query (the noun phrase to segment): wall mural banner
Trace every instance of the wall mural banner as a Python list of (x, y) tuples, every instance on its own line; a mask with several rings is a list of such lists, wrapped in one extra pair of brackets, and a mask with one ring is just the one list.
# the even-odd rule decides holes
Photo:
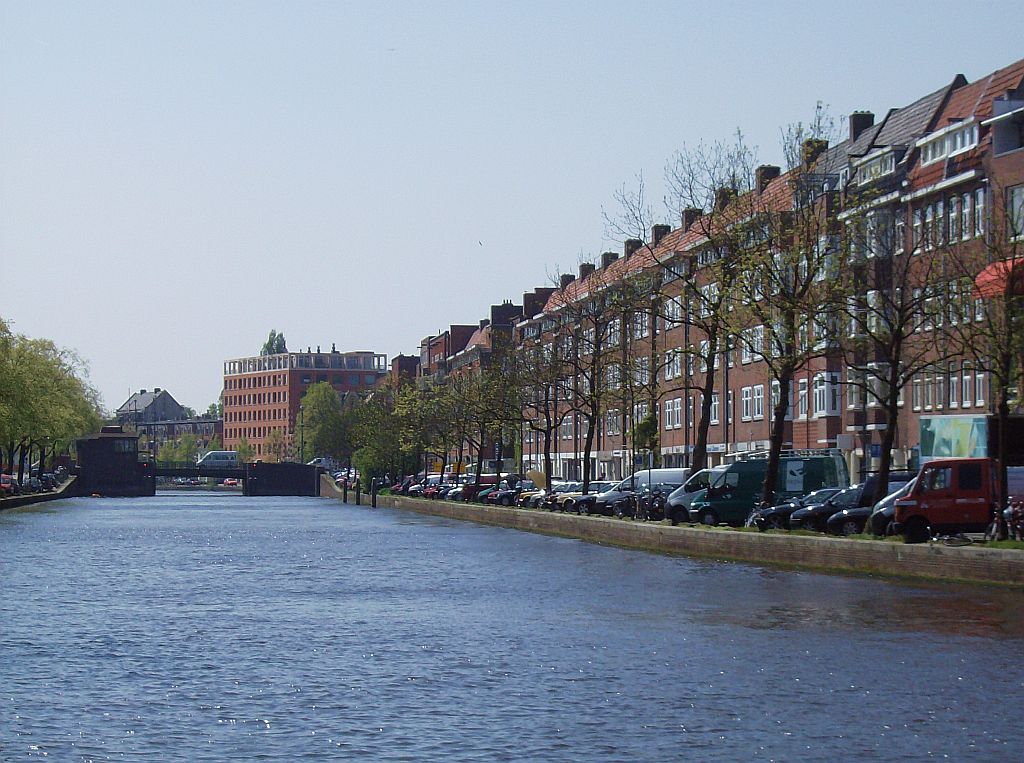
[(960, 457), (987, 457), (987, 419), (983, 416), (923, 416), (920, 420), (920, 456), (922, 462), (937, 458)]

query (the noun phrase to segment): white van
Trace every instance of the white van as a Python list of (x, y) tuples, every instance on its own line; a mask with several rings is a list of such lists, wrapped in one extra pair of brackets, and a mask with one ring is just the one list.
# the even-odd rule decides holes
[(234, 468), (238, 466), (238, 460), (237, 451), (209, 451), (197, 460), (197, 466), (215, 468)]

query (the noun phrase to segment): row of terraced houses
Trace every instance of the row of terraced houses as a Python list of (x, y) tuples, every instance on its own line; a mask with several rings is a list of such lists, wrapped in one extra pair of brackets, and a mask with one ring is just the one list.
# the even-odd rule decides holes
[[(595, 332), (602, 334), (608, 362), (594, 380), (614, 391), (605, 395), (590, 450), (590, 476), (624, 477), (640, 460), (631, 435), (640, 421), (655, 413), (659, 462), (667, 467), (691, 465), (701, 420), (707, 420), (706, 462), (712, 466), (767, 447), (780, 392), (770, 344), (780, 329), (751, 308), (747, 325), (711, 336), (705, 315), (718, 300), (731, 247), (718, 245), (715, 233), (733, 230), (758, 211), (793, 221), (801, 206), (826, 223), (817, 233), (822, 259), (812, 281), (855, 285), (843, 299), (856, 306), (841, 317), (807, 313), (796, 330), (794, 347), (805, 357), (792, 377), (783, 421), (785, 448), (837, 448), (845, 454), (852, 475), (875, 468), (889, 427), (893, 467), (914, 466), (920, 458), (947, 452), (968, 455), (984, 452), (995, 404), (991, 371), (968, 352), (950, 355), (946, 331), (980, 323), (985, 309), (980, 280), (992, 262), (1012, 258), (1024, 231), (1024, 59), (970, 83), (960, 74), (938, 90), (880, 116), (865, 110), (851, 115), (841, 142), (806, 141), (795, 168), (758, 167), (749, 191), (720, 190), (709, 209), (686, 209), (677, 228), (659, 225), (594, 263), (585, 263), (555, 284), (523, 295), (521, 304), (504, 301), (477, 324), (457, 325), (422, 340), (418, 357), (395, 357), (392, 371), (433, 381), (487, 364), (499, 336), (525, 350), (532, 346), (556, 347), (566, 339), (566, 325), (595, 348)], [(931, 345), (934, 363), (915, 358), (900, 392), (897, 413), (887, 417), (871, 376), (884, 385), (887, 372), (877, 356), (856, 358), (832, 345), (837, 336), (866, 331), (898, 307), (877, 308), (885, 301), (917, 309), (912, 338), (921, 346)], [(582, 479), (587, 425), (579, 403), (583, 381), (578, 377), (550, 390), (562, 419), (549, 443), (555, 475)], [(653, 300), (587, 330), (576, 307), (639, 275), (658, 286)], [(523, 469), (542, 467), (544, 446), (538, 428), (523, 424), (516, 444)], [(770, 298), (771, 266), (752, 276)], [(975, 265), (970, 273), (947, 264), (950, 255)], [(510, 456), (513, 443), (505, 442), (503, 456)], [(739, 284), (751, 274), (733, 274)], [(758, 302), (748, 291), (741, 301)]]

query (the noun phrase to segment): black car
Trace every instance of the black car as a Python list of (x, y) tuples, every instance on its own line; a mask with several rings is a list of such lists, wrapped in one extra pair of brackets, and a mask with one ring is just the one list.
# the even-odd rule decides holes
[(747, 526), (757, 526), (760, 530), (775, 529), (789, 529), (790, 516), (796, 511), (805, 507), (822, 503), (839, 492), (841, 488), (823, 488), (804, 496), (756, 511), (751, 516)]
[(825, 501), (798, 509), (790, 515), (789, 524), (791, 530), (802, 529), (824, 532), (829, 518), (838, 511), (855, 507), (861, 504), (864, 499), (865, 489), (865, 482), (840, 491)]
[[(876, 475), (870, 474), (864, 482), (835, 496), (830, 501), (815, 507), (809, 507), (793, 514), (790, 519), (791, 529), (806, 529), (837, 534), (852, 534), (863, 531), (868, 516), (875, 487)], [(913, 479), (913, 473), (901, 471), (892, 471), (889, 476), (889, 487), (895, 491), (908, 480)], [(833, 530), (829, 530), (829, 519), (843, 511), (847, 512), (833, 524)]]
[(872, 534), (880, 536), (893, 534), (890, 526), (894, 520), (896, 500), (905, 496), (911, 491), (916, 480), (912, 479), (897, 488), (891, 480), (889, 486), (892, 491), (887, 496), (872, 507), (872, 511), (865, 526)]
[(862, 533), (871, 528), (871, 516), (876, 509), (888, 509), (888, 514), (884, 520), (879, 519), (882, 529), (875, 534), (884, 534), (886, 527), (893, 517), (895, 499), (886, 503), (893, 493), (898, 492), (901, 496), (904, 487), (914, 479), (915, 473), (904, 471), (891, 471), (889, 477), (887, 489), (889, 492), (885, 499), (877, 504), (871, 505), (875, 482), (875, 475), (868, 476), (863, 499), (861, 505), (841, 511), (829, 518), (826, 528), (827, 533), (838, 535), (850, 535)]

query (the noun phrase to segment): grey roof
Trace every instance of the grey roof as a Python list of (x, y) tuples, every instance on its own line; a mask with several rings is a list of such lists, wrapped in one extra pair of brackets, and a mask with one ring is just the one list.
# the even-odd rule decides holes
[(161, 389), (160, 391), (153, 390), (142, 392), (133, 393), (129, 399), (121, 406), (117, 409), (116, 413), (132, 413), (145, 411), (156, 399), (162, 395), (167, 395), (177, 406), (177, 403), (166, 390)]
[(863, 130), (854, 142), (849, 145), (848, 155), (852, 156), (862, 156), (868, 153), (874, 144), (875, 138), (889, 117), (897, 109), (891, 109), (882, 120)]
[(848, 158), (849, 140), (844, 140), (839, 143), (828, 148), (818, 159), (815, 166), (815, 172), (825, 174), (838, 174), (848, 163)]
[(936, 91), (921, 98), (909, 105), (889, 113), (881, 129), (873, 141), (874, 146), (910, 146), (920, 137), (930, 131), (932, 125), (950, 92), (967, 83), (962, 75), (958, 75), (951, 83)]

